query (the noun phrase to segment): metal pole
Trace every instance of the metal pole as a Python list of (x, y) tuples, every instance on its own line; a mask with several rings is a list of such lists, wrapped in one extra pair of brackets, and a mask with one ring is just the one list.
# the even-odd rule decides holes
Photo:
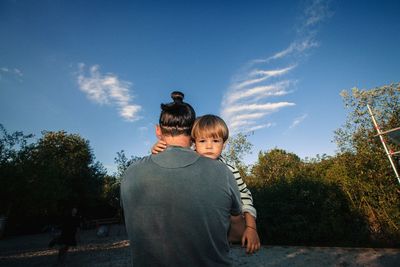
[(368, 110), (373, 122), (375, 128), (378, 133), (380, 139), (383, 146), (388, 157), (392, 167), (395, 173), (397, 179), (400, 185), (400, 178), (394, 162), (393, 161), (393, 160), (384, 140), (383, 135), (375, 119), (371, 109), (369, 105), (367, 103), (367, 106)]

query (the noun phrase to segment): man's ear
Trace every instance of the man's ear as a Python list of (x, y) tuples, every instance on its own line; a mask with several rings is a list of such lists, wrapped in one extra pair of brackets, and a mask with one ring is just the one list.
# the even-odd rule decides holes
[(161, 127), (158, 125), (157, 124), (155, 130), (157, 138), (161, 140), (162, 138), (162, 134)]

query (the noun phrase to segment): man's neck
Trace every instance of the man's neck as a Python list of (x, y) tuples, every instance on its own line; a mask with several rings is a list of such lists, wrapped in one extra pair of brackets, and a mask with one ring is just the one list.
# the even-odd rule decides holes
[(166, 142), (168, 146), (175, 146), (186, 147), (190, 147), (191, 145), (191, 139), (189, 136), (183, 135), (180, 135), (176, 136), (163, 136), (162, 139)]

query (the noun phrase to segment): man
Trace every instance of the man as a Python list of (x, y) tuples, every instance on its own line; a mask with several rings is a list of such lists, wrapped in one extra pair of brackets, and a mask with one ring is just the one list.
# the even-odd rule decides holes
[(77, 246), (77, 239), (79, 239), (79, 236), (81, 220), (80, 216), (78, 216), (78, 210), (74, 207), (71, 211), (63, 220), (61, 228), (61, 234), (57, 237), (50, 241), (49, 246), (51, 248), (57, 244), (59, 245), (59, 249), (57, 259), (57, 265), (63, 265), (65, 261), (66, 255), (71, 245), (72, 246)]
[(142, 266), (230, 266), (228, 235), (232, 216), (232, 223), (231, 228), (237, 231), (236, 239), (240, 240), (244, 225), (241, 215), (241, 203), (239, 190), (232, 174), (222, 162), (199, 156), (189, 148), (191, 143), (190, 134), (195, 117), (195, 113), (192, 107), (183, 101), (183, 94), (179, 92), (172, 92), (173, 103), (160, 105), (162, 110), (156, 132), (157, 136), (168, 144), (168, 148), (164, 152), (146, 157), (129, 167), (124, 175), (121, 187), (121, 197), (124, 210), (126, 227), (130, 241), (133, 265)]

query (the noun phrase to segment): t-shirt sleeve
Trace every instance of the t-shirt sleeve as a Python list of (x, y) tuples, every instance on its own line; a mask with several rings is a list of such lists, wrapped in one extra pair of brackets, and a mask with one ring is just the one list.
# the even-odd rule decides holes
[(241, 201), (239, 189), (235, 179), (232, 173), (230, 171), (227, 175), (228, 181), (228, 185), (231, 196), (232, 203), (231, 210), (231, 215), (235, 216), (241, 214), (242, 209), (241, 207), (242, 203)]

